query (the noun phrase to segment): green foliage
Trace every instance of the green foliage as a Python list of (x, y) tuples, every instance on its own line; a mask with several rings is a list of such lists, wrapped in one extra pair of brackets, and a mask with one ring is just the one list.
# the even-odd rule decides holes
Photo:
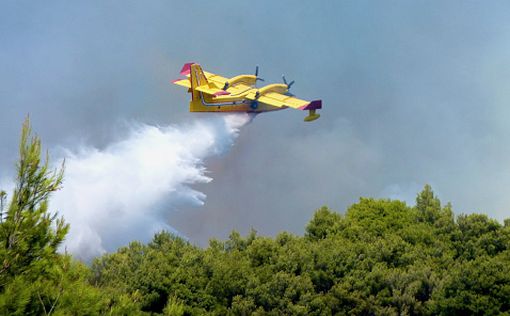
[(419, 193), (416, 199), (416, 208), (418, 212), (418, 219), (429, 223), (433, 223), (440, 217), (441, 209), (441, 205), (439, 200), (434, 194), (430, 185), (426, 184), (422, 192)]
[(20, 157), (17, 166), (17, 181), (10, 202), (6, 204), (6, 195), (3, 191), (0, 195), (0, 315), (47, 315), (51, 314), (70, 315), (90, 315), (99, 314), (104, 304), (100, 290), (88, 284), (89, 269), (81, 263), (72, 260), (69, 256), (58, 254), (57, 250), (69, 228), (63, 219), (49, 213), (48, 208), (48, 200), (51, 193), (59, 189), (63, 178), (63, 170), (49, 171), (48, 156), (43, 164), (40, 159), (41, 145), (39, 138), (31, 136), (30, 124), (27, 118), (23, 126), (20, 145)]
[(459, 215), (456, 219), (449, 203), (443, 206), (428, 184), (416, 197), (416, 206), (410, 207), (403, 202), (381, 199), (362, 198), (341, 215), (324, 206), (318, 209), (306, 227), (305, 236), (298, 236), (283, 231), (273, 238), (260, 236), (253, 230), (245, 237), (234, 230), (226, 241), (211, 240), (209, 246), (203, 249), (167, 232), (159, 232), (147, 245), (134, 241), (112, 253), (96, 258), (89, 267), (56, 250), (69, 229), (63, 220), (48, 212), (48, 196), (61, 186), (63, 170), (49, 172), (47, 162), (40, 164), (40, 141), (31, 137), (28, 121), (24, 125), (21, 141), (17, 185), (10, 202), (6, 204), (6, 194), (0, 191), (0, 314), (5, 315), (230, 315), (482, 315), (510, 314), (510, 220), (505, 220), (504, 225), (481, 214)]
[(473, 260), (457, 262), (449, 271), (445, 278), (441, 283), (438, 289), (434, 294), (434, 299), (438, 304), (432, 307), (437, 314), (453, 315), (451, 314), (464, 315), (496, 315), (502, 312), (510, 313), (510, 267), (509, 263), (510, 255), (509, 250), (492, 257), (485, 255), (478, 257)]
[(169, 297), (166, 305), (164, 309), (163, 308), (163, 313), (164, 315), (173, 316), (180, 316), (184, 315), (185, 311), (185, 307), (184, 303), (175, 297)]
[[(208, 248), (202, 250), (166, 233), (157, 234), (149, 245), (145, 246), (137, 243), (96, 260), (93, 266), (98, 284), (103, 288), (111, 287), (124, 294), (136, 291), (142, 296), (142, 300), (164, 302), (157, 305), (144, 304), (142, 310), (165, 314), (186, 315), (212, 314), (221, 315), (310, 315), (359, 314), (363, 315), (492, 314), (509, 312), (510, 283), (509, 228), (481, 215), (462, 215), (455, 220), (450, 203), (443, 207), (428, 185), (417, 197), (417, 206), (411, 207), (399, 201), (362, 198), (342, 215), (323, 207), (317, 210), (307, 227), (305, 237), (300, 237), (284, 232), (273, 238), (257, 236), (254, 230), (246, 238), (234, 231), (226, 241), (212, 240)], [(118, 262), (123, 262), (130, 268), (121, 268)], [(158, 288), (156, 296), (150, 291)]]
[(341, 229), (342, 218), (340, 214), (331, 211), (326, 207), (324, 206), (316, 211), (312, 219), (306, 228), (306, 236), (313, 240), (318, 240), (326, 238), (330, 235), (335, 233)]
[(28, 118), (23, 125), (20, 147), (20, 157), (17, 167), (17, 182), (8, 207), (4, 207), (5, 193), (2, 194), (2, 210), (0, 228), (0, 261), (3, 265), (0, 269), (0, 288), (11, 280), (14, 276), (18, 276), (29, 270), (33, 270), (43, 274), (50, 261), (54, 259), (57, 248), (64, 238), (68, 229), (62, 218), (58, 218), (48, 212), (48, 201), (49, 195), (60, 187), (63, 177), (63, 168), (59, 171), (52, 172), (48, 170), (48, 159), (42, 164), (40, 159), (41, 143), (37, 137), (31, 137), (31, 131)]

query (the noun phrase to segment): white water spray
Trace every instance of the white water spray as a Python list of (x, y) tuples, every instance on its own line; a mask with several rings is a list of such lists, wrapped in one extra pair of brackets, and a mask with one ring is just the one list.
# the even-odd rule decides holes
[(183, 205), (199, 205), (204, 203), (205, 195), (191, 188), (190, 185), (211, 182), (211, 178), (207, 176), (203, 162), (205, 158), (223, 153), (231, 147), (241, 127), (250, 121), (251, 116), (247, 114), (234, 114), (218, 117), (199, 120), (189, 126), (171, 127), (157, 127), (145, 125), (136, 126), (126, 139), (111, 144), (101, 150), (93, 148), (83, 148), (74, 152), (66, 150), (66, 167), (63, 188), (52, 197), (50, 206), (52, 210), (57, 210), (71, 226), (64, 245), (69, 252), (83, 259), (89, 259), (106, 251), (111, 251), (133, 240), (147, 241), (156, 232), (163, 229), (175, 231), (166, 221), (169, 211)]

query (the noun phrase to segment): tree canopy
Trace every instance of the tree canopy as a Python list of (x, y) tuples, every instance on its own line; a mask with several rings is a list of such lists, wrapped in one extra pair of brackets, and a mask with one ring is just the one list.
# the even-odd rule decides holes
[(508, 219), (503, 225), (483, 214), (455, 215), (450, 204), (443, 205), (428, 184), (417, 195), (415, 207), (397, 200), (362, 198), (341, 214), (325, 206), (317, 209), (301, 236), (282, 231), (275, 237), (259, 236), (254, 229), (246, 237), (233, 230), (227, 240), (211, 240), (208, 247), (201, 248), (167, 232), (159, 232), (147, 244), (137, 241), (95, 259), (89, 266), (57, 251), (70, 227), (54, 213), (48, 212), (48, 198), (62, 183), (63, 169), (52, 171), (48, 169), (48, 160), (41, 164), (39, 138), (31, 136), (28, 120), (24, 125), (21, 139), (16, 188), (11, 196), (0, 193), (0, 265), (0, 314), (25, 315), (203, 315), (481, 315), (510, 314), (510, 225)]

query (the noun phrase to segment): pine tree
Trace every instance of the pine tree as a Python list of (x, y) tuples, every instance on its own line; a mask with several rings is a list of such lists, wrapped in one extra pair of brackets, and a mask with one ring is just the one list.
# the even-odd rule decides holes
[(416, 208), (419, 214), (419, 219), (424, 222), (433, 223), (438, 219), (441, 213), (441, 205), (440, 201), (434, 194), (430, 185), (426, 184), (423, 190), (417, 195), (416, 202)]
[(58, 170), (49, 170), (48, 154), (44, 162), (41, 161), (41, 143), (39, 138), (32, 135), (29, 119), (27, 118), (23, 124), (19, 152), (20, 156), (17, 165), (17, 174), (16, 185), (9, 203), (6, 206), (6, 195), (4, 191), (0, 196), (1, 203), (0, 224), (0, 290), (2, 290), (7, 282), (14, 277), (22, 275), (26, 278), (30, 279), (38, 277), (50, 264), (57, 254), (57, 249), (63, 240), (68, 230), (68, 226), (62, 218), (57, 218), (57, 214), (51, 214), (48, 210), (48, 199), (51, 193), (59, 189), (63, 179), (63, 166)]

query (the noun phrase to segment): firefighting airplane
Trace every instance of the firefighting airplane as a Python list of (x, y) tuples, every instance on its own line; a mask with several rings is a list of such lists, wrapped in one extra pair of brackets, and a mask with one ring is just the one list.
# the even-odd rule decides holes
[(309, 110), (309, 115), (304, 118), (304, 121), (312, 121), (317, 119), (321, 116), (315, 111), (322, 108), (322, 100), (307, 101), (296, 98), (289, 92), (290, 87), (294, 84), (294, 80), (288, 83), (283, 75), (284, 84), (270, 84), (260, 88), (255, 87), (256, 81), (265, 81), (258, 77), (258, 65), (254, 75), (239, 75), (229, 79), (220, 76), (215, 74), (203, 71), (200, 65), (196, 63), (186, 63), (183, 67), (180, 73), (188, 78), (174, 80), (173, 83), (182, 86), (187, 87), (192, 96), (190, 103), (190, 112), (253, 112), (257, 113), (284, 109), (289, 107), (301, 110)]

